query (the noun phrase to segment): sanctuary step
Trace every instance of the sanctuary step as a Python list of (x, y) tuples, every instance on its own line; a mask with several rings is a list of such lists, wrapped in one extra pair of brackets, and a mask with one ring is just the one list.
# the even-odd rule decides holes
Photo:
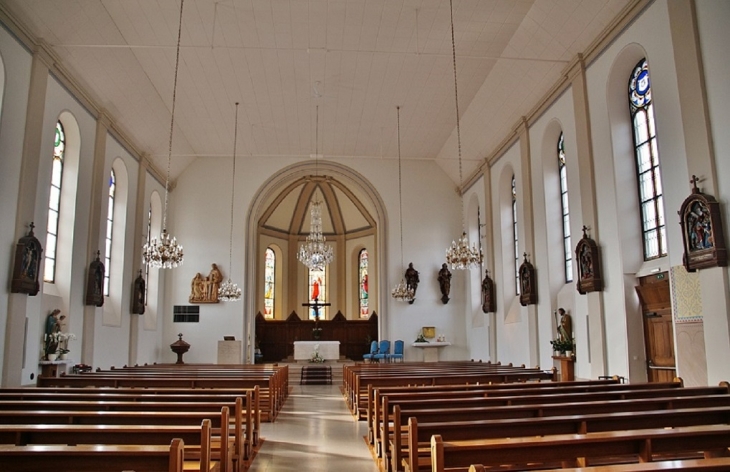
[(332, 385), (332, 367), (328, 365), (310, 365), (302, 367), (300, 384), (305, 385)]

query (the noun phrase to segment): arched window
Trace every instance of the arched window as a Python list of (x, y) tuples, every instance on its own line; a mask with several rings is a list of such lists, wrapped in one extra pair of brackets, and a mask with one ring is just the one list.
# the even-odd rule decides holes
[(519, 296), (520, 292), (519, 269), (521, 264), (520, 262), (517, 220), (517, 203), (516, 182), (513, 174), (511, 182), (512, 202), (512, 218), (513, 238), (514, 246), (515, 274), (515, 284), (516, 294)]
[(60, 120), (56, 124), (53, 154), (53, 159), (50, 189), (46, 244), (45, 247), (45, 258), (44, 281), (50, 283), (55, 283), (56, 263), (56, 254), (58, 238), (59, 218), (64, 155), (66, 143), (64, 130)]
[(567, 172), (563, 133), (561, 132), (558, 140), (557, 149), (558, 160), (562, 215), (564, 247), (564, 259), (565, 279), (566, 283), (572, 282), (573, 278), (572, 265), (572, 253), (569, 206), (567, 179)]
[(276, 256), (274, 250), (270, 247), (265, 250), (265, 274), (264, 287), (265, 291), (264, 296), (264, 317), (268, 319), (274, 319), (275, 293), (275, 278)]
[(649, 260), (667, 255), (665, 223), (662, 188), (654, 113), (651, 92), (651, 85), (647, 61), (643, 58), (634, 68), (629, 83), (629, 103), (633, 126), (633, 132), (641, 211), (644, 248), (644, 260)]
[(110, 273), (112, 253), (113, 227), (116, 184), (116, 179), (114, 170), (112, 168), (110, 175), (109, 182), (108, 201), (107, 220), (105, 254), (105, 258), (104, 262), (105, 266), (104, 287), (104, 295), (109, 297), (110, 289)]
[[(316, 298), (319, 303), (325, 303), (327, 299), (326, 296), (326, 285), (327, 281), (326, 276), (326, 268), (321, 270), (309, 270), (308, 281), (309, 303), (314, 303)], [(320, 319), (326, 319), (326, 306), (319, 309)], [(309, 319), (315, 319), (315, 309), (309, 306)]]
[(360, 318), (368, 318), (369, 314), (369, 298), (368, 275), (368, 253), (367, 249), (363, 249), (359, 252), (358, 261), (358, 270), (359, 292), (359, 314)]

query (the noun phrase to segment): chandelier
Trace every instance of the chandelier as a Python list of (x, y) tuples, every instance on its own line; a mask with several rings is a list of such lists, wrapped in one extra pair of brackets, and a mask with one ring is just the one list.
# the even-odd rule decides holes
[(218, 299), (224, 301), (240, 301), (242, 292), (236, 284), (231, 282), (230, 273), (232, 270), (232, 243), (233, 225), (234, 203), (235, 182), (236, 168), (236, 155), (238, 112), (239, 101), (236, 104), (234, 134), (232, 182), (230, 214), (229, 252), (229, 278), (219, 286), (218, 293)]
[(176, 60), (174, 78), (169, 142), (166, 179), (165, 186), (165, 204), (164, 206), (162, 232), (159, 239), (153, 239), (144, 245), (143, 250), (143, 263), (152, 267), (167, 269), (177, 267), (183, 263), (183, 250), (182, 246), (178, 244), (175, 237), (171, 238), (166, 229), (168, 200), (169, 196), (170, 165), (171, 159), (177, 84), (179, 65), (181, 35), (184, 0), (180, 1), (180, 13), (178, 34), (176, 50)]
[[(402, 213), (402, 200), (401, 167), (400, 133), (400, 106), (397, 106), (397, 119), (398, 141), (398, 162), (399, 202), (400, 237), (401, 261), (401, 266), (403, 266), (403, 236)], [(392, 297), (398, 301), (411, 302), (414, 300), (415, 294), (415, 290), (410, 286), (406, 284), (403, 278), (402, 278), (399, 284), (397, 284), (391, 293)]]
[[(463, 232), (458, 241), (452, 241), (451, 245), (446, 251), (446, 260), (451, 269), (464, 269), (477, 268), (481, 266), (482, 258), (481, 252), (477, 249), (476, 244), (470, 246), (468, 238), (465, 229), (463, 209), (463, 190), (460, 188), (459, 192), (461, 197), (462, 217), (462, 224)], [(460, 120), (459, 109), (455, 43), (453, 13), (453, 0), (450, 0), (452, 54), (453, 61), (454, 83), (456, 114), (456, 123), (458, 150), (459, 176), (460, 187), (463, 185), (461, 140), (460, 137)]]
[[(298, 260), (313, 271), (320, 271), (333, 261), (334, 255), (332, 246), (326, 244), (326, 239), (322, 233), (321, 203), (316, 197), (312, 203), (311, 208), (310, 232), (306, 239), (304, 244), (300, 246), (297, 256)], [(318, 105), (317, 108), (316, 120), (315, 157), (315, 177), (317, 173), (318, 141)]]

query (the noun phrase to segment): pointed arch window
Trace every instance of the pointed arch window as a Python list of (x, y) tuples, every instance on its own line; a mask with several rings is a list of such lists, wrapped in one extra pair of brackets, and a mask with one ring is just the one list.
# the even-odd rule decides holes
[[(314, 303), (316, 297), (319, 303), (326, 303), (327, 285), (327, 269), (326, 267), (322, 270), (308, 270), (308, 293), (309, 303)], [(320, 319), (327, 319), (327, 307), (323, 307), (319, 309)], [(315, 320), (315, 309), (309, 306), (309, 319)]]
[(567, 179), (567, 174), (566, 159), (564, 143), (564, 135), (561, 131), (557, 145), (557, 151), (559, 170), (559, 176), (561, 199), (562, 219), (564, 258), (565, 281), (568, 283), (573, 281), (571, 233), (570, 224), (569, 205)]
[(115, 201), (116, 183), (116, 178), (114, 170), (112, 169), (110, 174), (109, 181), (108, 199), (107, 222), (105, 242), (105, 258), (104, 262), (105, 266), (104, 287), (104, 295), (109, 297), (110, 289), (110, 273), (112, 254), (113, 226)]
[(359, 292), (359, 314), (360, 318), (369, 318), (369, 292), (368, 271), (369, 257), (367, 249), (363, 249), (359, 252), (358, 261), (358, 270)]
[(644, 260), (650, 260), (667, 255), (664, 207), (661, 175), (659, 165), (659, 156), (655, 121), (648, 64), (645, 58), (637, 63), (630, 77), (628, 91), (629, 105), (633, 124), (632, 128), (634, 141), (639, 196), (641, 209), (644, 256)]
[(66, 146), (65, 133), (62, 125), (59, 120), (56, 124), (54, 141), (52, 171), (51, 176), (49, 200), (49, 205), (45, 251), (44, 282), (55, 283), (56, 265), (56, 255), (58, 239), (59, 221), (61, 192), (65, 147)]
[(276, 263), (276, 255), (274, 251), (271, 247), (268, 247), (265, 252), (265, 259), (264, 302), (264, 317), (268, 319), (274, 319), (275, 297)]
[(513, 174), (511, 182), (512, 206), (512, 224), (513, 234), (515, 270), (514, 269), (515, 279), (515, 284), (516, 294), (519, 295), (520, 293), (519, 268), (520, 268), (519, 245), (517, 221), (517, 201), (516, 182)]

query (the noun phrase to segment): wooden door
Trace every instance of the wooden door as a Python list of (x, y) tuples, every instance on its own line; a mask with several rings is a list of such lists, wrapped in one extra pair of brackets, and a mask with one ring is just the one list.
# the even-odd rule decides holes
[(640, 278), (639, 284), (636, 288), (641, 304), (643, 319), (645, 346), (647, 365), (647, 375), (649, 382), (663, 382), (673, 380), (676, 376), (676, 368), (674, 350), (673, 324), (668, 273), (659, 274)]

